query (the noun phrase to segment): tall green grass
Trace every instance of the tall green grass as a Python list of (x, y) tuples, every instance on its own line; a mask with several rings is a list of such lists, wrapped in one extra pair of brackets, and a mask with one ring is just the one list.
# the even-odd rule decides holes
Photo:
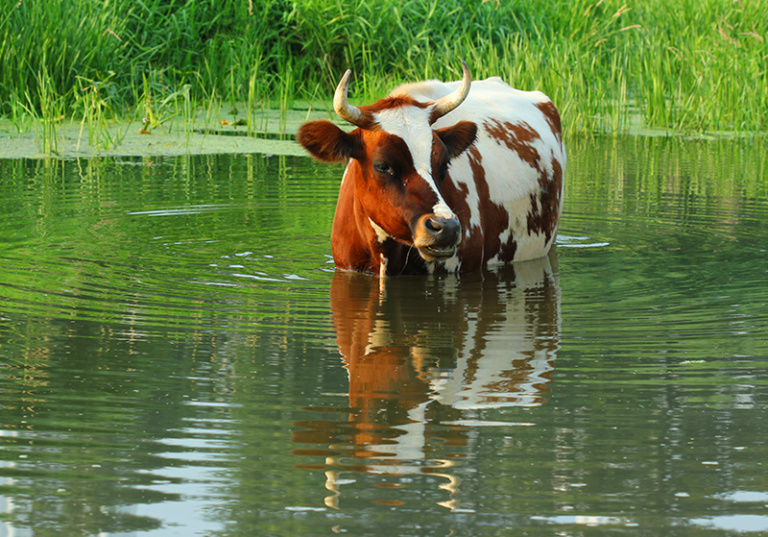
[[(546, 91), (559, 107), (568, 133), (623, 132), (633, 123), (675, 132), (730, 130), (741, 132), (765, 132), (768, 112), (768, 3), (763, 0), (640, 0), (626, 4), (620, 0), (558, 0), (547, 2), (528, 0), (242, 0), (145, 0), (141, 2), (116, 2), (108, 0), (52, 0), (41, 2), (8, 0), (0, 11), (0, 115), (22, 122), (21, 116), (31, 114), (49, 128), (60, 114), (80, 121), (89, 114), (94, 121), (140, 115), (150, 93), (156, 104), (182, 92), (184, 108), (206, 107), (214, 103), (246, 103), (246, 113), (252, 120), (258, 110), (278, 102), (283, 109), (297, 99), (329, 99), (342, 72), (349, 67), (356, 71), (352, 100), (372, 101), (400, 82), (428, 78), (457, 79), (460, 58), (466, 58), (476, 79), (498, 74), (516, 87)], [(99, 88), (86, 99), (83, 89)]]

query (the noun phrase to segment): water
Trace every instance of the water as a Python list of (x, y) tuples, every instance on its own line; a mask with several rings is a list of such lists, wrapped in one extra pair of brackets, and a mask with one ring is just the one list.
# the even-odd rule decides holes
[(570, 142), (565, 211), (556, 253), (544, 260), (494, 272), (456, 277), (379, 279), (333, 271), (328, 237), (341, 168), (317, 164), (305, 158), (255, 155), (41, 161), (0, 161), (0, 535), (235, 536), (660, 535), (756, 535), (768, 532), (768, 165), (762, 143), (639, 139)]

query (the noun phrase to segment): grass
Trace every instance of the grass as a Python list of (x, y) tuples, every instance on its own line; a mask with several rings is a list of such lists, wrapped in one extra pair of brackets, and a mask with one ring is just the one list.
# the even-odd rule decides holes
[(52, 0), (48, 2), (6, 1), (0, 15), (0, 116), (11, 119), (19, 130), (35, 124), (41, 131), (47, 151), (56, 152), (56, 122), (60, 117), (81, 122), (89, 131), (89, 143), (106, 146), (120, 142), (105, 135), (108, 121), (145, 118), (149, 106), (192, 119), (195, 110), (244, 103), (250, 131), (259, 130), (258, 117), (266, 108), (288, 109), (297, 99), (329, 102), (340, 75), (348, 66), (356, 70), (351, 99), (359, 102), (375, 100), (399, 82), (428, 78), (455, 79), (460, 75), (459, 58), (466, 58), (476, 79), (498, 74), (518, 88), (544, 90), (560, 108), (567, 133), (625, 132), (633, 124), (678, 133), (719, 131), (765, 132), (768, 109), (768, 4), (762, 0), (640, 0), (630, 3), (608, 0), (499, 1), (427, 0), (253, 0), (238, 2), (219, 0), (146, 0), (142, 2), (114, 2), (86, 0)]

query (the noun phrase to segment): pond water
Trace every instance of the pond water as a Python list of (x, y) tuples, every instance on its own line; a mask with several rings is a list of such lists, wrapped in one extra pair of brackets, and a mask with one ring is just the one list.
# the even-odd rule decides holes
[(768, 163), (765, 142), (636, 138), (570, 141), (564, 216), (556, 250), (548, 259), (490, 272), (461, 276), (379, 279), (334, 271), (330, 257), (329, 234), (341, 169), (298, 157), (253, 154), (75, 160), (0, 160), (0, 535), (215, 536), (433, 536), (754, 535), (768, 532)]

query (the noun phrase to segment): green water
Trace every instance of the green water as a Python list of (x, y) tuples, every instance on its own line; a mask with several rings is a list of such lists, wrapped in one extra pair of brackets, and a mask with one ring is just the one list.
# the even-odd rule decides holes
[(378, 279), (333, 271), (328, 238), (341, 169), (299, 157), (240, 155), (74, 160), (0, 160), (0, 535), (219, 536), (429, 536), (756, 535), (768, 532), (768, 166), (763, 142), (640, 139), (570, 141), (564, 216), (556, 252), (548, 259), (495, 272), (454, 277)]

